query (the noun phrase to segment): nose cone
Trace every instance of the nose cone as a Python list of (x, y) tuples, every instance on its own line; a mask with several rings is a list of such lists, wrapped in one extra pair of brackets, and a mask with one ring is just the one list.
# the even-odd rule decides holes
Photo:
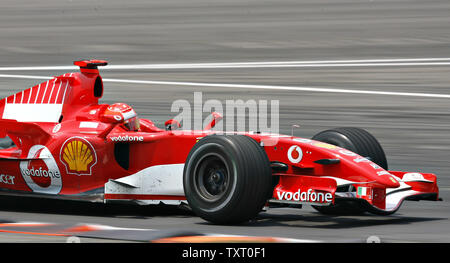
[(381, 179), (383, 179), (382, 181), (384, 182), (379, 182), (383, 184), (388, 188), (398, 188), (400, 185), (399, 181), (394, 178), (393, 176), (389, 175), (384, 175), (384, 178)]
[(373, 182), (383, 188), (397, 188), (400, 186), (400, 182), (388, 171), (369, 161), (359, 162), (361, 163), (355, 163), (353, 159), (347, 160), (346, 159), (347, 163), (352, 169), (354, 173), (358, 173), (362, 176), (357, 180), (364, 182), (369, 182), (367, 181)]
[(375, 181), (383, 186), (387, 188), (396, 188), (400, 186), (400, 183), (392, 174), (385, 170), (381, 170), (383, 171), (378, 171), (374, 173), (372, 172), (370, 176)]

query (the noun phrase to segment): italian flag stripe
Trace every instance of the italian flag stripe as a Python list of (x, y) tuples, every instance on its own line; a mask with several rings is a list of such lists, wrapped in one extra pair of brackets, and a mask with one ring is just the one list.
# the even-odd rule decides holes
[(358, 187), (358, 194), (359, 196), (363, 196), (367, 195), (367, 187)]

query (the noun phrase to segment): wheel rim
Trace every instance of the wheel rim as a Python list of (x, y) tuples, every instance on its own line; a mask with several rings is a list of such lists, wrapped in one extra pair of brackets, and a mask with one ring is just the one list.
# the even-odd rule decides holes
[(223, 158), (219, 154), (211, 153), (202, 157), (197, 164), (194, 170), (194, 186), (196, 191), (203, 200), (209, 202), (214, 202), (222, 198), (226, 193), (230, 185), (231, 178), (229, 172), (228, 166)]

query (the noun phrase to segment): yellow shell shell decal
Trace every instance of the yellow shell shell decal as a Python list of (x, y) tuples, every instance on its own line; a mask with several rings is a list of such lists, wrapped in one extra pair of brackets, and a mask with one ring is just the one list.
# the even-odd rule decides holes
[(67, 173), (71, 174), (86, 175), (91, 175), (91, 169), (96, 163), (97, 159), (95, 151), (88, 141), (82, 138), (77, 137), (73, 137), (66, 141), (63, 146), (61, 152), (61, 160), (66, 167)]
[(320, 142), (316, 142), (318, 143), (313, 143), (313, 145), (319, 147), (329, 149), (336, 149), (337, 147), (337, 146), (326, 143)]

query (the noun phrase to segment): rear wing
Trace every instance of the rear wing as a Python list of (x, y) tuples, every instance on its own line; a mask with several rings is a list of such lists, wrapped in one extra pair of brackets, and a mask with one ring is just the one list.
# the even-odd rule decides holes
[(80, 71), (83, 73), (89, 73), (98, 74), (98, 66), (105, 66), (109, 63), (107, 61), (103, 60), (82, 60), (78, 61), (75, 61), (74, 64), (75, 65), (80, 67)]
[(15, 120), (19, 122), (58, 122), (63, 109), (63, 107), (67, 93), (71, 88), (70, 78), (59, 77), (50, 80), (10, 96), (0, 101), (0, 107), (1, 119), (6, 119)]
[[(16, 142), (13, 137), (19, 137), (22, 141), (37, 135), (39, 140), (45, 139), (48, 134), (41, 128), (47, 124), (53, 124), (60, 123), (66, 120), (75, 119), (78, 112), (84, 107), (94, 105), (98, 105), (98, 101), (103, 95), (103, 82), (97, 67), (107, 65), (107, 62), (102, 60), (80, 60), (73, 63), (80, 67), (81, 72), (73, 73), (68, 73), (61, 75), (0, 100), (0, 132), (3, 137), (7, 135)], [(25, 146), (29, 142), (23, 142)]]
[(19, 122), (44, 122), (57, 123), (62, 121), (61, 116), (68, 115), (78, 109), (78, 106), (82, 106), (98, 104), (98, 100), (103, 94), (103, 83), (97, 67), (107, 65), (107, 62), (102, 60), (80, 60), (73, 63), (80, 67), (81, 73), (67, 73), (49, 80), (0, 100), (0, 119), (8, 119), (15, 120)]

